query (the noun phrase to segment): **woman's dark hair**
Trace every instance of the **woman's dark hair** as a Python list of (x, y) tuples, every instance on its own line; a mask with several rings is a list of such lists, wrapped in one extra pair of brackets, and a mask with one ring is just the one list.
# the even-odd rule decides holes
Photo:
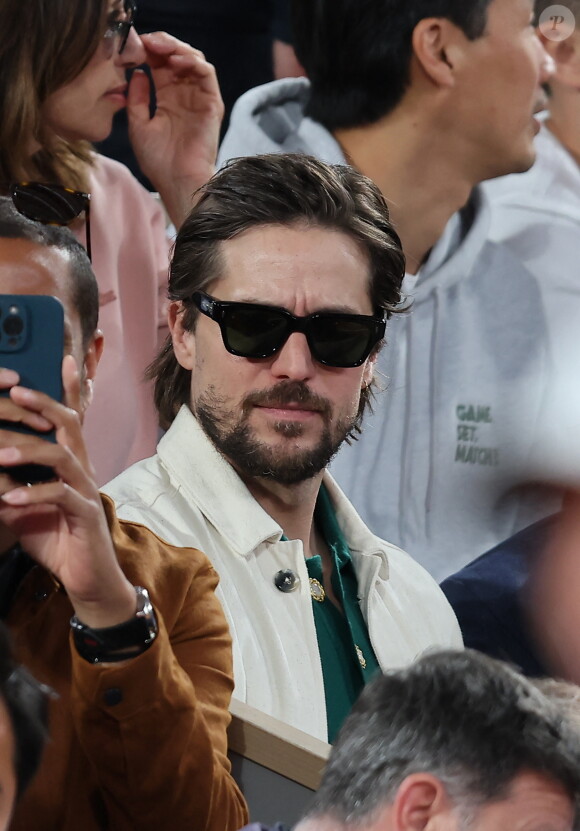
[[(50, 134), (43, 120), (43, 106), (51, 94), (74, 79), (85, 67), (97, 49), (105, 30), (108, 4), (105, 0), (3, 0), (0, 6), (0, 110), (0, 190), (17, 181), (40, 180), (85, 189), (87, 166), (90, 162), (90, 145), (85, 142), (68, 142)], [(31, 146), (40, 148), (31, 156)]]
[(402, 99), (410, 79), (413, 31), (421, 20), (428, 17), (446, 18), (462, 29), (468, 38), (475, 40), (484, 33), (487, 21), (487, 10), (491, 0), (293, 0), (293, 26), (295, 51), (311, 82), (311, 94), (307, 113), (330, 130), (361, 126), (374, 123), (394, 109)]
[[(222, 275), (221, 244), (252, 228), (269, 225), (319, 227), (341, 232), (355, 241), (367, 259), (369, 267), (369, 295), (374, 308), (385, 312), (387, 317), (400, 310), (401, 286), (405, 271), (405, 261), (399, 239), (390, 221), (386, 201), (374, 183), (350, 167), (329, 165), (310, 157), (301, 155), (267, 155), (233, 160), (199, 190), (197, 203), (179, 231), (170, 268), (169, 300), (182, 302), (184, 307), (183, 327), (193, 330), (198, 312), (191, 299), (194, 292), (203, 291)], [(189, 403), (191, 372), (181, 367), (177, 361), (169, 337), (164, 347), (148, 370), (148, 377), (155, 380), (155, 401), (163, 428), (169, 427), (183, 403)], [(367, 388), (362, 392), (358, 418), (353, 433), (359, 433), (363, 411), (370, 403), (373, 389)]]

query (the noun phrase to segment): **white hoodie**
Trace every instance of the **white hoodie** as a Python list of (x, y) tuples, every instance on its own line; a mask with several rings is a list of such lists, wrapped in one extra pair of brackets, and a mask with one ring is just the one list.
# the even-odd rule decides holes
[(544, 479), (556, 479), (576, 488), (580, 488), (580, 395), (578, 361), (580, 338), (580, 165), (547, 126), (543, 125), (535, 140), (536, 162), (527, 173), (502, 177), (485, 183), (484, 189), (491, 205), (490, 239), (503, 244), (520, 260), (537, 279), (544, 305), (554, 365), (542, 420), (544, 437), (530, 462), (530, 470)]
[[(394, 317), (387, 327), (387, 343), (378, 360), (379, 379), (386, 381), (387, 391), (378, 394), (374, 414), (366, 417), (364, 434), (357, 442), (340, 450), (331, 471), (373, 532), (405, 549), (438, 578), (443, 578), (513, 533), (558, 507), (559, 496), (536, 488), (504, 495), (525, 468), (531, 447), (537, 442), (536, 430), (549, 368), (544, 315), (536, 281), (507, 248), (488, 241), (489, 209), (480, 189), (476, 189), (465, 208), (453, 217), (417, 277), (406, 278), (405, 289), (413, 300), (412, 312)], [(287, 79), (251, 90), (237, 102), (220, 153), (220, 164), (233, 157), (271, 152), (305, 152), (334, 163), (345, 163), (339, 144), (322, 126), (303, 115), (310, 88), (306, 79)]]
[(548, 128), (544, 124), (536, 138), (536, 162), (527, 173), (502, 177), (485, 183), (484, 188), (491, 205), (490, 239), (506, 245), (537, 279), (543, 297), (552, 346), (558, 365), (568, 357), (567, 344), (562, 342), (562, 334), (567, 328), (579, 332), (580, 319), (580, 166)]

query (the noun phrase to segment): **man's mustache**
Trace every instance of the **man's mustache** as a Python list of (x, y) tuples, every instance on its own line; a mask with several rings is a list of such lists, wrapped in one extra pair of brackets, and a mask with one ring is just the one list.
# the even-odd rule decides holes
[(268, 389), (249, 393), (244, 399), (242, 406), (244, 414), (248, 413), (252, 407), (257, 406), (277, 408), (282, 408), (289, 405), (299, 405), (302, 409), (317, 411), (327, 417), (331, 411), (331, 406), (329, 401), (310, 390), (305, 382), (297, 381), (283, 381)]

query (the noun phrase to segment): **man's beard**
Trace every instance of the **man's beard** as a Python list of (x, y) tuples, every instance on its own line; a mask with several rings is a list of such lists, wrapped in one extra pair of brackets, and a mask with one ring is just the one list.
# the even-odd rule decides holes
[[(259, 392), (249, 393), (243, 400), (239, 417), (224, 407), (224, 401), (211, 386), (197, 401), (194, 413), (206, 433), (216, 448), (234, 467), (243, 477), (263, 477), (283, 485), (294, 485), (313, 477), (328, 465), (353, 427), (357, 415), (339, 420), (331, 429), (331, 405), (327, 400), (311, 392), (305, 383), (298, 381), (282, 381), (269, 389)], [(299, 405), (318, 411), (323, 422), (323, 428), (317, 445), (307, 449), (288, 443), (288, 448), (272, 447), (256, 438), (248, 420), (254, 406), (261, 406), (282, 408), (290, 404)], [(305, 432), (302, 423), (286, 419), (273, 423), (273, 430), (288, 439), (298, 438)]]

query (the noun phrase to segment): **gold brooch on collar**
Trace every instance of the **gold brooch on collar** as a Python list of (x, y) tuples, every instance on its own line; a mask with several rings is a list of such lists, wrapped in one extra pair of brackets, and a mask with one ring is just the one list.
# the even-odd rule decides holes
[(326, 595), (325, 590), (322, 584), (315, 578), (311, 577), (309, 581), (310, 585), (310, 592), (313, 599), (318, 602), (324, 602)]

